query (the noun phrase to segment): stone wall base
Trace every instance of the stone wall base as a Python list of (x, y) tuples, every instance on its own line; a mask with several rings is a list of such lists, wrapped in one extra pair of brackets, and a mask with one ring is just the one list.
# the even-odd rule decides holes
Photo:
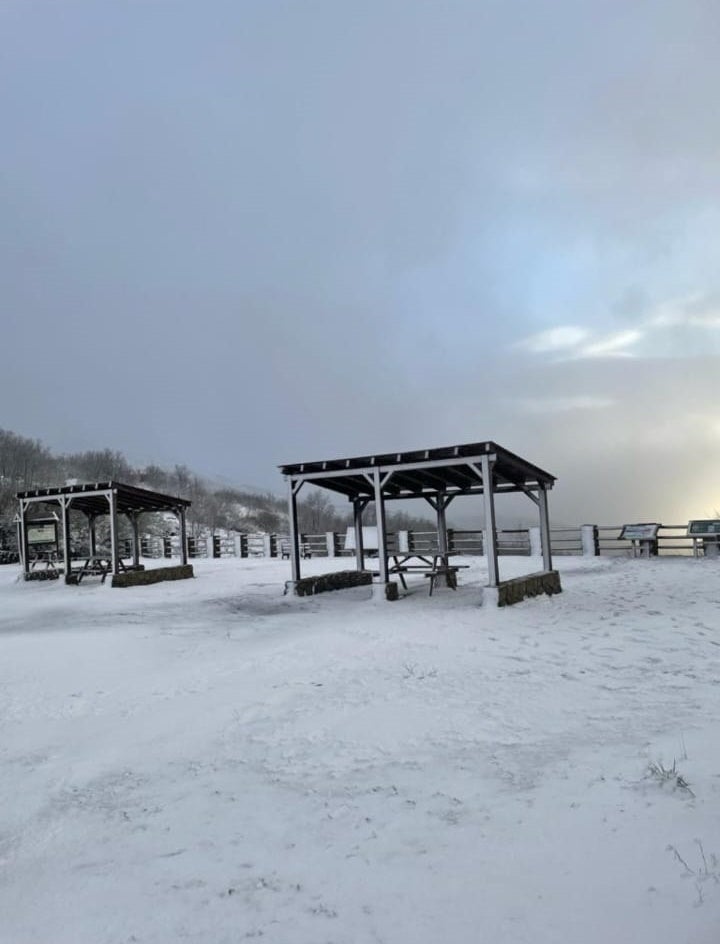
[(188, 564), (142, 570), (132, 570), (112, 576), (112, 587), (130, 587), (153, 584), (159, 582), (192, 578), (194, 574), (192, 565)]
[(559, 573), (554, 570), (540, 572), (500, 582), (498, 587), (487, 587), (483, 589), (483, 605), (510, 606), (525, 599), (543, 594), (554, 595), (562, 591)]
[(352, 570), (353, 571), (342, 571), (303, 578), (294, 582), (289, 580), (286, 586), (286, 592), (290, 591), (298, 596), (307, 596), (319, 593), (371, 584), (373, 576), (372, 572)]
[(398, 585), (396, 581), (381, 582), (378, 577), (373, 583), (372, 592), (373, 590), (373, 599), (379, 600), (396, 601), (399, 599)]

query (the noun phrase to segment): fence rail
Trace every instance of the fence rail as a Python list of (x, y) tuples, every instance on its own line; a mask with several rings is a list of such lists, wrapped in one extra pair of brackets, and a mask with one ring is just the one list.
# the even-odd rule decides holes
[[(693, 539), (687, 536), (687, 525), (661, 525), (658, 529), (657, 539), (651, 546), (652, 556), (685, 556), (692, 555), (694, 551)], [(598, 554), (602, 556), (633, 556), (639, 552), (638, 542), (634, 542), (620, 538), (623, 528), (622, 524), (612, 526), (594, 526), (597, 532)]]
[[(573, 527), (550, 529), (551, 551), (554, 556), (633, 556), (640, 551), (636, 542), (619, 539), (623, 525), (585, 525)], [(236, 556), (245, 557), (262, 556), (281, 557), (281, 546), (290, 543), (287, 534), (261, 535), (240, 535), (240, 540), (235, 540), (236, 552), (217, 553), (213, 556)], [(387, 533), (387, 547), (390, 554), (406, 551), (431, 554), (438, 551), (438, 537), (436, 531), (401, 531)], [(498, 554), (503, 555), (529, 556), (533, 553), (539, 554), (539, 532), (534, 537), (532, 528), (498, 529)], [(321, 534), (301, 534), (299, 539), (305, 554), (312, 557), (355, 555), (353, 550), (345, 550), (345, 532), (328, 532)], [(659, 528), (657, 541), (652, 553), (660, 556), (693, 554), (693, 540), (686, 535), (688, 525), (667, 525)], [(448, 529), (448, 547), (451, 553), (479, 556), (484, 554), (484, 536), (482, 530)], [(198, 556), (207, 556), (208, 550), (198, 552)], [(207, 541), (207, 548), (212, 548), (212, 541)]]
[[(700, 539), (697, 544), (687, 534), (687, 525), (660, 525), (656, 541), (640, 542), (621, 539), (622, 525), (590, 525), (550, 529), (551, 551), (554, 556), (635, 556), (639, 554), (655, 556), (687, 556), (700, 553), (717, 554), (720, 550), (716, 539)], [(262, 557), (280, 558), (289, 544), (288, 534), (244, 533), (223, 531), (188, 537), (188, 554), (189, 558)], [(525, 556), (540, 555), (539, 528), (517, 528), (497, 530), (498, 554)], [(437, 531), (398, 531), (387, 534), (387, 548), (389, 553), (413, 552), (430, 554), (439, 552)], [(346, 532), (327, 532), (320, 534), (300, 534), (300, 542), (304, 556), (315, 557), (354, 555), (354, 551), (345, 549)], [(485, 540), (482, 530), (448, 529), (448, 548), (451, 553), (467, 555), (480, 555), (484, 554)], [(173, 536), (143, 535), (141, 539), (141, 556), (151, 558), (179, 556), (179, 537)], [(17, 562), (18, 554), (14, 548), (1, 548), (0, 564)], [(128, 540), (120, 540), (120, 551), (125, 557), (132, 554), (132, 543)]]

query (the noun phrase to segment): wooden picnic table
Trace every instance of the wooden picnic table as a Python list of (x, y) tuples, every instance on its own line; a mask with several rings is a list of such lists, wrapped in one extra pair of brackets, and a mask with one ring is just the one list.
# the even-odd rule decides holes
[[(107, 576), (112, 570), (112, 554), (100, 554), (90, 555), (86, 558), (82, 567), (78, 570), (75, 582), (79, 585), (84, 576), (101, 576), (101, 583), (104, 583)], [(118, 558), (119, 571), (126, 571), (127, 569), (121, 558)]]
[[(42, 551), (36, 553), (30, 565), (30, 571), (35, 572), (35, 577), (42, 579), (57, 579), (62, 569), (59, 565), (58, 556), (55, 551)], [(44, 569), (40, 569), (44, 566)]]
[(457, 572), (461, 569), (466, 569), (469, 565), (450, 564), (449, 559), (449, 554), (414, 553), (390, 554), (392, 562), (388, 569), (389, 573), (398, 575), (404, 589), (408, 589), (404, 574), (413, 573), (421, 574), (430, 580), (429, 587), (429, 595), (432, 595), (436, 579), (441, 576), (445, 578), (446, 585), (453, 590), (457, 590)]
[[(300, 556), (305, 559), (312, 558), (312, 551), (309, 542), (300, 542), (299, 545)], [(291, 546), (290, 541), (281, 541), (281, 559), (290, 559), (291, 551)]]

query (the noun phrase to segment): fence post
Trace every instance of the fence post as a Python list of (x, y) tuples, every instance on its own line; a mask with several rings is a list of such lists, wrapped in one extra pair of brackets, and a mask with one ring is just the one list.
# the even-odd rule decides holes
[(581, 534), (582, 552), (583, 556), (600, 556), (598, 526), (591, 524), (586, 524), (581, 526)]
[(536, 526), (537, 527), (529, 527), (528, 532), (529, 532), (530, 554), (532, 556), (542, 556), (542, 545), (540, 528)]
[(326, 535), (327, 557), (336, 557), (336, 550), (335, 533), (332, 531), (327, 531), (325, 537)]
[(268, 533), (263, 533), (263, 556), (270, 559), (272, 550), (271, 541), (271, 535)]
[(410, 548), (409, 539), (409, 532), (406, 530), (399, 530), (397, 533), (398, 553), (409, 553)]

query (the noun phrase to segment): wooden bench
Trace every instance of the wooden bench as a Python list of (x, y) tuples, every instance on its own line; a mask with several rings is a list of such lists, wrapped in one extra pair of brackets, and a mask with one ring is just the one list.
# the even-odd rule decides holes
[[(282, 541), (280, 547), (281, 555), (281, 559), (290, 559), (291, 546), (289, 541)], [(305, 559), (312, 557), (312, 552), (308, 543), (304, 542), (299, 545), (300, 552), (300, 556)]]
[(445, 576), (446, 585), (453, 590), (457, 590), (457, 573), (461, 566), (469, 566), (467, 565), (438, 565), (431, 571), (425, 573), (425, 577), (430, 580), (429, 589), (429, 595), (432, 595), (436, 579), (441, 576)]
[[(84, 577), (89, 576), (100, 576), (103, 585), (112, 568), (112, 559), (111, 555), (100, 554), (89, 556), (81, 568), (73, 576), (73, 582), (79, 585)], [(127, 569), (121, 558), (118, 558), (119, 572), (125, 572)]]
[(37, 553), (30, 565), (30, 571), (32, 579), (38, 580), (51, 579), (57, 579), (62, 571), (63, 567), (59, 564), (57, 554), (51, 551), (43, 551)]
[[(457, 589), (457, 572), (461, 569), (465, 569), (470, 565), (448, 565), (446, 556), (435, 554), (419, 554), (399, 554), (391, 555), (394, 563), (389, 567), (389, 574), (397, 574), (404, 589), (408, 589), (404, 574), (418, 573), (430, 579), (429, 590), (429, 596), (433, 593), (436, 579), (440, 576), (444, 576), (446, 580), (446, 585), (452, 589)], [(418, 560), (417, 564), (408, 562)]]
[(429, 573), (429, 568), (432, 565), (409, 565), (403, 564), (401, 565), (394, 565), (389, 570), (389, 574), (397, 574), (404, 589), (407, 589), (407, 584), (405, 578), (405, 574), (411, 574), (415, 573), (425, 575)]

